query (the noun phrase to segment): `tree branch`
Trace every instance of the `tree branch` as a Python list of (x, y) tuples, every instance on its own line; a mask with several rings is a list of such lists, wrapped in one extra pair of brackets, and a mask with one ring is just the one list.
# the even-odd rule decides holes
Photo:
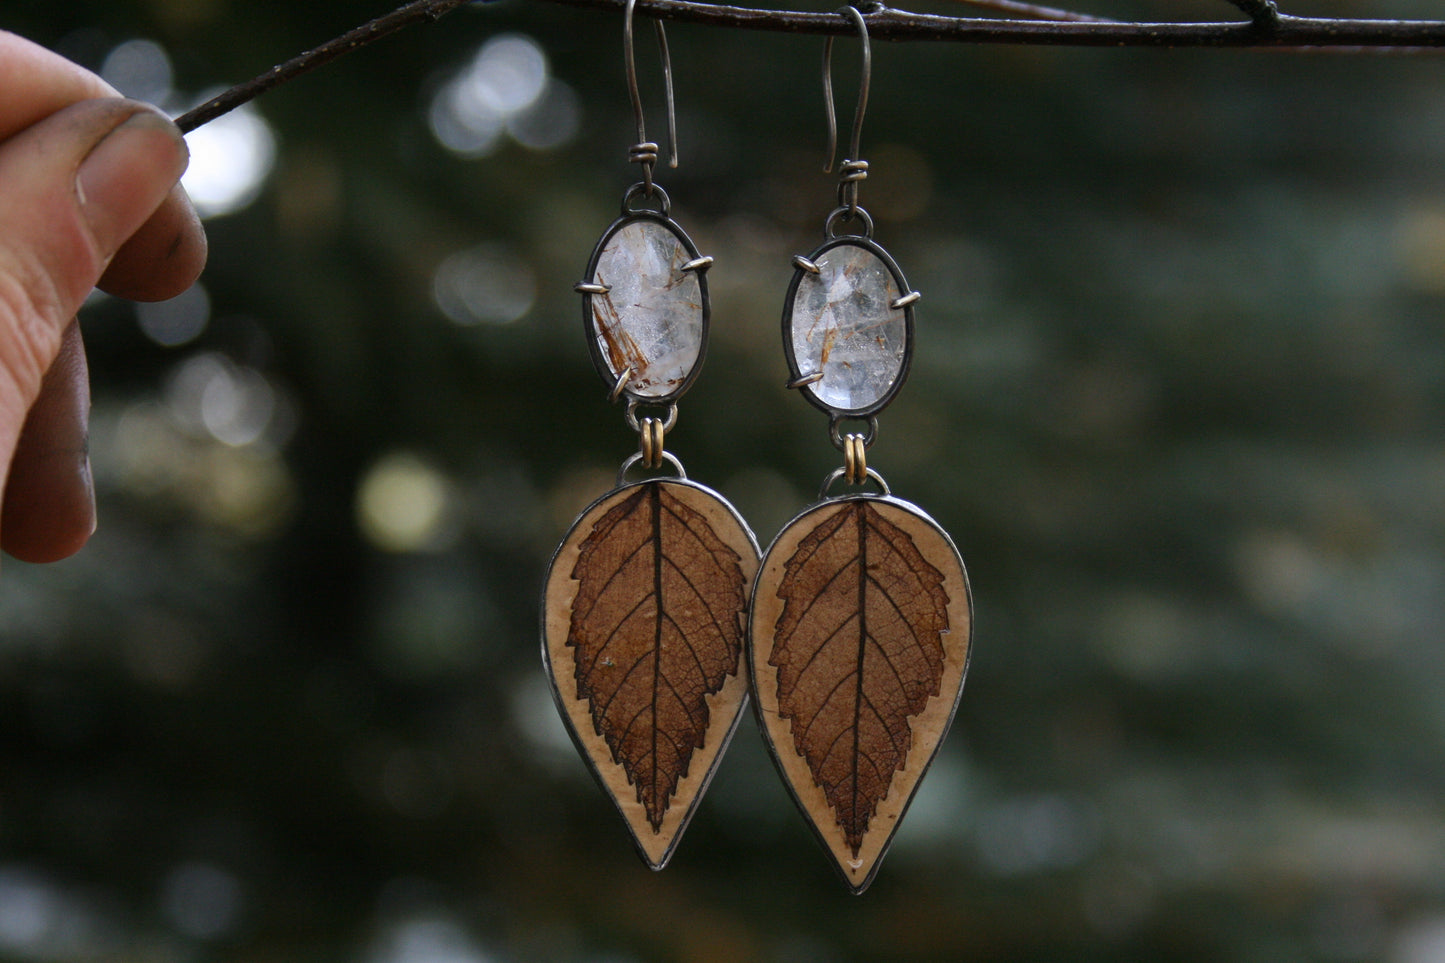
[(1275, 0), (1228, 0), (1252, 18), (1256, 26), (1267, 29), (1272, 29), (1279, 24), (1280, 16)]
[[(1419, 49), (1445, 46), (1445, 21), (1401, 21), (1278, 16), (1275, 26), (1263, 31), (1258, 21), (1133, 23), (1109, 21), (1038, 21), (953, 17), (914, 13), (875, 5), (864, 9), (871, 39), (899, 41), (944, 41), (983, 44), (1186, 47), (1310, 47), (1343, 50), (1366, 47)], [(637, 12), (661, 19), (725, 27), (823, 35), (850, 36), (855, 30), (850, 21), (834, 13), (814, 13), (783, 10), (763, 10), (682, 0), (637, 0)], [(603, 9), (620, 8), (623, 0), (552, 0), (566, 5)], [(1232, 1), (1254, 8), (1252, 0)]]
[[(1354, 53), (1366, 48), (1412, 53), (1445, 48), (1445, 21), (1407, 21), (1297, 17), (1280, 14), (1274, 0), (1228, 0), (1250, 17), (1250, 21), (1135, 23), (1117, 22), (1011, 0), (963, 0), (975, 5), (1032, 19), (953, 17), (896, 10), (877, 4), (860, 3), (872, 39), (896, 41), (941, 41), (962, 43), (1075, 46), (1312, 48)], [(435, 20), (473, 0), (416, 0), (228, 90), (175, 120), (185, 133), (306, 72), (412, 24)], [(636, 0), (636, 12), (659, 19), (722, 27), (818, 35), (851, 35), (855, 29), (851, 20), (836, 14), (748, 8), (683, 0)], [(626, 0), (550, 0), (577, 7), (621, 10)]]
[(279, 65), (251, 80), (230, 88), (216, 97), (176, 118), (175, 122), (184, 134), (242, 105), (258, 96), (307, 72), (408, 26), (425, 21), (433, 22), (471, 0), (413, 0), (413, 1)]
[(1117, 22), (1106, 18), (1023, 2), (1019, 0), (957, 0), (960, 2), (972, 6), (1007, 14), (1017, 18), (1058, 21), (1103, 22)]

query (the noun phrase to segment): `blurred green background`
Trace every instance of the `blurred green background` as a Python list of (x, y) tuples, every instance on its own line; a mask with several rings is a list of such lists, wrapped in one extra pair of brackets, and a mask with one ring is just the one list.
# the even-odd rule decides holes
[[(588, 361), (573, 284), (635, 177), (618, 13), (504, 0), (408, 30), (269, 94), (248, 111), (195, 132), (189, 187), (208, 214), (211, 261), (197, 289), (163, 306), (95, 298), (81, 315), (94, 377), (93, 456), (102, 526), (80, 556), (46, 568), (5, 560), (0, 578), (0, 961), (353, 961), (393, 963), (1335, 960), (1440, 963), (1445, 955), (1445, 79), (1439, 58), (1235, 51), (1083, 50), (877, 43), (861, 200), (922, 300), (913, 378), (885, 415), (869, 464), (950, 530), (971, 570), (977, 614), (972, 668), (953, 729), (870, 892), (849, 897), (782, 788), (747, 716), (670, 868), (651, 874), (564, 735), (539, 668), (540, 581), (554, 544), (637, 444)], [(839, 462), (822, 415), (788, 391), (777, 327), (792, 257), (819, 242), (836, 183), (825, 173), (819, 39), (681, 25), (671, 28), (683, 164), (657, 175), (714, 271), (711, 355), (667, 443), (695, 478), (733, 499), (765, 546)], [(175, 112), (387, 9), (386, 4), (209, 0), (8, 0), (0, 21)], [(1130, 19), (1238, 19), (1224, 0), (1090, 0), (1088, 12)], [(1439, 17), (1440, 3), (1293, 0), (1290, 14)], [(657, 53), (645, 33), (638, 53), (651, 136), (663, 134)], [(852, 112), (858, 46), (840, 42), (835, 66), (843, 114)]]

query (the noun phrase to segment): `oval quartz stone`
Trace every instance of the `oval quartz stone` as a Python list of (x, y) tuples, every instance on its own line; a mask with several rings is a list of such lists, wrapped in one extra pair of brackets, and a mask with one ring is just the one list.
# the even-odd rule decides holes
[(790, 335), (792, 354), (799, 378), (821, 373), (822, 377), (803, 388), (826, 408), (845, 413), (867, 414), (883, 406), (899, 385), (907, 357), (908, 321), (907, 308), (890, 306), (901, 296), (902, 279), (873, 251), (854, 242), (834, 245), (811, 259), (819, 273), (800, 270), (791, 308)]
[(706, 321), (704, 281), (696, 270), (681, 270), (695, 256), (678, 232), (659, 219), (637, 218), (624, 222), (606, 238), (596, 257), (591, 281), (608, 288), (607, 292), (590, 294), (591, 323), (599, 365), (605, 367), (613, 382), (630, 369), (625, 390), (636, 396), (651, 399), (669, 398), (685, 388), (702, 352)]

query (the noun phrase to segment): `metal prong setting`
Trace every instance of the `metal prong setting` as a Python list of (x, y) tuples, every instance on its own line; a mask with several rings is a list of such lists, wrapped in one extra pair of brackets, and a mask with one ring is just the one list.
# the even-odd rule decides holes
[(921, 299), (921, 294), (917, 291), (913, 291), (909, 293), (901, 296), (890, 303), (890, 309), (897, 310), (914, 303)]
[(798, 389), (819, 382), (824, 378), (824, 372), (818, 371), (803, 375), (787, 383), (785, 388), (792, 389)]
[(795, 255), (792, 259), (792, 263), (798, 268), (812, 274), (817, 275), (821, 273), (819, 266), (802, 255)]
[(609, 293), (611, 289), (609, 285), (590, 282), (579, 282), (574, 285), (574, 289), (577, 293), (599, 295)]
[(633, 372), (632, 366), (629, 366), (622, 371), (609, 394), (609, 402), (615, 403), (619, 399), (626, 387)]
[(681, 266), (680, 270), (683, 272), (707, 270), (713, 263), (714, 258), (710, 256), (701, 256), (687, 262)]

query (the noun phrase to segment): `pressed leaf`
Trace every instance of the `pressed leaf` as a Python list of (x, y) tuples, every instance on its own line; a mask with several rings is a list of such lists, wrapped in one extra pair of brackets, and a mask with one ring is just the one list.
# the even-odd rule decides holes
[[(576, 549), (565, 587), (555, 571), (549, 582), (549, 609), (553, 604), (554, 586), (566, 611), (565, 642), (549, 641), (558, 693), (576, 701), (565, 709), (584, 749), (608, 756), (591, 760), (615, 799), (622, 788), (603, 773), (607, 763), (622, 773), (650, 834), (681, 832), (680, 820), (669, 820), (673, 805), (693, 802), (676, 798), (685, 781), (693, 797), (705, 784), (707, 777), (687, 779), (699, 751), (708, 748), (702, 766), (709, 770), (731, 729), (744, 697), (740, 666), (748, 588), (758, 557), (750, 535), (722, 500), (699, 486), (657, 480), (630, 487), (610, 506), (584, 517), (574, 530)], [(671, 840), (643, 846), (649, 861), (658, 866)], [(561, 678), (559, 656), (570, 670), (570, 686)], [(736, 691), (730, 699), (719, 695), (730, 683)]]
[(942, 573), (923, 558), (908, 535), (872, 510), (867, 500), (855, 500), (806, 538), (788, 563), (778, 594), (786, 601), (770, 663), (778, 669), (778, 712), (793, 723), (793, 739), (828, 798), (855, 857), (874, 811), (906, 757), (913, 738), (909, 722), (938, 691), (945, 658), (940, 634), (949, 627)]
[[(865, 886), (923, 772), (947, 729), (966, 668), (970, 614), (966, 576), (952, 544), (930, 519), (896, 499), (861, 497), (836, 499), (794, 521), (770, 551), (755, 591), (753, 660), (761, 719), (779, 763), (799, 802), (856, 890)], [(874, 830), (874, 820), (885, 817), (887, 826)]]

